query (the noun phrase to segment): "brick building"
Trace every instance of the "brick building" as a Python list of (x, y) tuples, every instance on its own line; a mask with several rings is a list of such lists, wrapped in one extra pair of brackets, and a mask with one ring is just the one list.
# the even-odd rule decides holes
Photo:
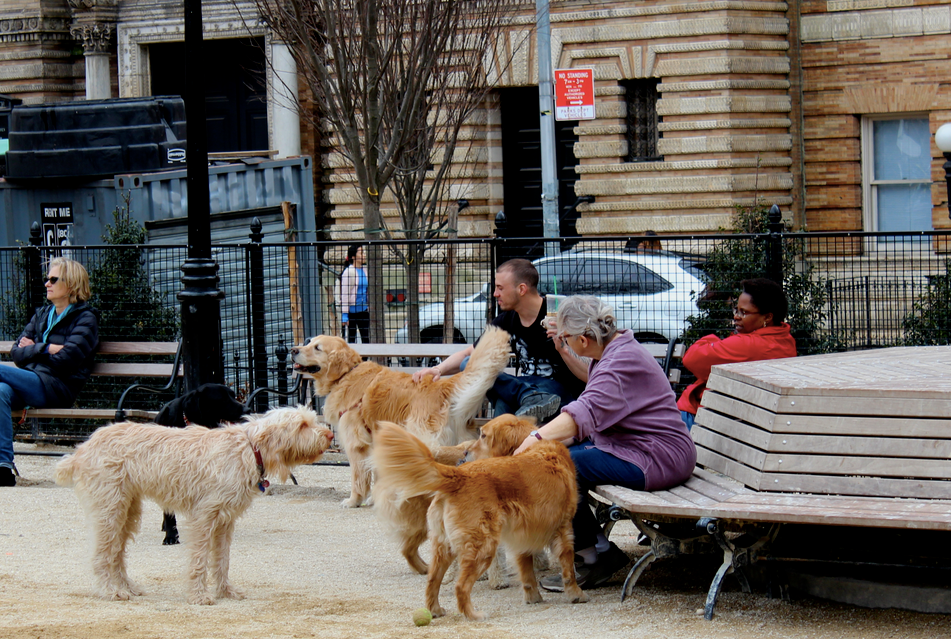
[[(951, 3), (947, 0), (727, 0), (654, 2), (553, 0), (551, 18), (554, 68), (594, 68), (597, 118), (560, 124), (557, 130), (563, 235), (576, 232), (584, 236), (713, 231), (727, 225), (735, 205), (778, 203), (795, 226), (814, 230), (924, 230), (950, 227), (942, 161), (932, 139), (935, 129), (951, 119)], [(181, 0), (11, 0), (0, 6), (0, 91), (29, 103), (90, 97), (127, 97), (174, 92), (180, 88), (184, 56)], [(353, 237), (362, 231), (360, 204), (341, 156), (324, 147), (320, 131), (283, 99), (281, 86), (297, 82), (285, 48), (256, 19), (250, 2), (214, 0), (203, 3), (208, 53), (210, 150), (276, 149), (280, 155), (308, 154), (317, 158), (318, 208), (332, 238)], [(463, 135), (476, 161), (458, 172), (468, 177), (454, 188), (451, 197), (469, 200), (460, 222), (460, 236), (490, 236), (498, 210), (523, 229), (540, 229), (539, 178), (537, 171), (537, 67), (532, 13), (515, 18), (504, 38), (515, 58), (499, 72), (499, 86)], [(396, 215), (391, 203), (383, 201), (384, 215)], [(304, 98), (305, 114), (314, 107)]]

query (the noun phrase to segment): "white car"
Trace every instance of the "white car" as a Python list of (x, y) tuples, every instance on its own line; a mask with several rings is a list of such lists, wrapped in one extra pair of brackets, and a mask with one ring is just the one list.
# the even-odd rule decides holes
[[(572, 251), (557, 256), (540, 258), (533, 261), (539, 272), (539, 293), (565, 295), (595, 295), (613, 307), (619, 326), (631, 329), (640, 341), (668, 340), (680, 336), (684, 330), (686, 317), (698, 312), (695, 301), (704, 288), (697, 265), (701, 258), (658, 251), (643, 251), (620, 253)], [(487, 285), (482, 292), (454, 300), (455, 325), (454, 338), (455, 343), (473, 343), (482, 333), (486, 324), (488, 289)], [(420, 307), (421, 342), (442, 341), (443, 303)], [(396, 343), (407, 343), (407, 331), (405, 326), (396, 333)]]

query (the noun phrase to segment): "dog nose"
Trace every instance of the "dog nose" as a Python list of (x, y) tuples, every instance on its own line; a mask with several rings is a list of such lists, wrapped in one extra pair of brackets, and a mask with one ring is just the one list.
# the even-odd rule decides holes
[(294, 347), (290, 349), (290, 353), (293, 355), (297, 355), (299, 353), (299, 349), (296, 347)]

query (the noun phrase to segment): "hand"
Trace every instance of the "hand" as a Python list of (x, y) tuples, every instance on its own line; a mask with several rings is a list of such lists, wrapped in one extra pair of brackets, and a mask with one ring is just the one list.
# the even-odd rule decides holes
[(62, 350), (65, 346), (58, 344), (49, 344), (47, 347), (49, 354), (55, 354)]
[(26, 337), (22, 337), (18, 343), (18, 346), (22, 348), (28, 346), (33, 345), (36, 343), (31, 339)]
[(528, 435), (514, 452), (513, 455), (517, 455), (523, 452), (540, 440), (538, 440), (534, 435)]
[(415, 372), (412, 377), (415, 384), (421, 382), (426, 375), (432, 375), (433, 379), (432, 381), (434, 382), (439, 380), (441, 376), (440, 372), (437, 367), (432, 367), (428, 368), (425, 368)]

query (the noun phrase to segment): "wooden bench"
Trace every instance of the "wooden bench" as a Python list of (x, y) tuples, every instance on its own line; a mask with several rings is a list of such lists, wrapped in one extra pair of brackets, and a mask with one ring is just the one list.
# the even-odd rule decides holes
[[(137, 383), (126, 389), (117, 400), (117, 409), (87, 408), (29, 408), (23, 411), (25, 418), (49, 418), (110, 420), (121, 421), (127, 419), (153, 420), (158, 414), (158, 410), (124, 409), (125, 401), (132, 391), (140, 389), (151, 389), (157, 391), (172, 391), (182, 375), (180, 363), (181, 355), (178, 342), (100, 342), (91, 376), (106, 376), (142, 380), (155, 380), (157, 388)], [(129, 362), (130, 356), (149, 356), (169, 359), (169, 362)], [(15, 342), (4, 341), (0, 343), (0, 354), (9, 356)], [(13, 361), (2, 361), (0, 365), (14, 366)]]
[[(643, 571), (656, 559), (712, 549), (722, 553), (722, 562), (708, 590), (704, 614), (710, 620), (725, 576), (735, 574), (744, 592), (750, 590), (742, 568), (772, 557), (769, 550), (781, 527), (789, 524), (889, 529), (951, 531), (951, 347), (923, 347), (836, 354), (714, 367), (692, 434), (698, 448), (698, 466), (685, 484), (665, 491), (641, 492), (615, 486), (601, 486), (594, 489), (599, 517), (609, 534), (614, 521), (628, 517), (649, 540), (652, 548), (631, 567), (622, 591), (622, 600), (630, 594)], [(744, 532), (738, 545), (734, 532)], [(825, 539), (814, 540), (821, 547)]]

